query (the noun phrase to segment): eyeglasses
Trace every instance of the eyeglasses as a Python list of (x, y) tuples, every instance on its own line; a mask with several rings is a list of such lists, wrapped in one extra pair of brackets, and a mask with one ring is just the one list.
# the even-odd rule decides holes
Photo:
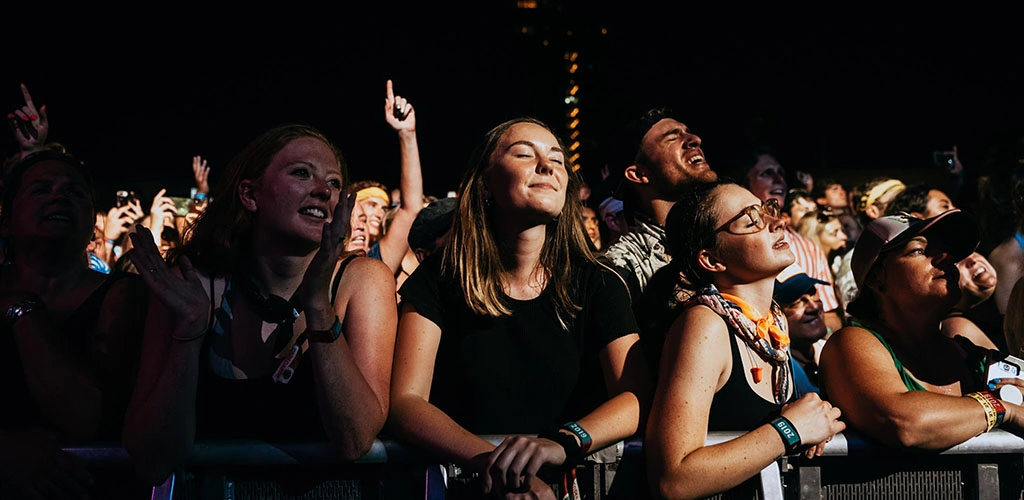
[(769, 198), (759, 205), (752, 205), (745, 208), (738, 214), (723, 224), (715, 230), (716, 233), (723, 231), (736, 235), (742, 235), (756, 233), (764, 229), (767, 225), (767, 217), (778, 219), (782, 213), (778, 201), (774, 198)]

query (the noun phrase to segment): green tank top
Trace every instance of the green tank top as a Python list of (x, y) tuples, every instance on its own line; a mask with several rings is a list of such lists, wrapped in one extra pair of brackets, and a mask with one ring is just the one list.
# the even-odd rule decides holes
[[(964, 337), (958, 336), (953, 339), (965, 350), (966, 354), (965, 364), (971, 369), (971, 373), (977, 378), (983, 382), (985, 375), (985, 368), (987, 365), (987, 351), (977, 346)], [(926, 391), (928, 390), (921, 385), (907, 372), (891, 347), (886, 341), (883, 336), (860, 323), (851, 320), (851, 325), (865, 329), (875, 336), (887, 350), (892, 358), (895, 366), (908, 390), (913, 391), (915, 390)]]

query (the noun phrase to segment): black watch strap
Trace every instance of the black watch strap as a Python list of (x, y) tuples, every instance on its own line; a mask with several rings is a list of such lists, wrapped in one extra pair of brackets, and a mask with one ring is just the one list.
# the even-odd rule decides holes
[(317, 330), (307, 329), (306, 334), (307, 338), (312, 342), (328, 343), (332, 343), (340, 337), (342, 330), (342, 326), (338, 317), (335, 316), (334, 321), (329, 330)]
[(31, 312), (45, 308), (45, 305), (41, 299), (37, 297), (27, 297), (16, 302), (9, 306), (3, 318), (4, 326), (9, 330), (13, 329), (14, 324), (23, 316)]

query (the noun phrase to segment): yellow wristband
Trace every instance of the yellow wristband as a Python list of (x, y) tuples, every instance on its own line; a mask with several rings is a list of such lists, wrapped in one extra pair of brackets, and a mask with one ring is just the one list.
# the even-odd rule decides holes
[(978, 393), (970, 393), (966, 395), (979, 402), (985, 410), (987, 427), (985, 432), (991, 431), (998, 423), (998, 413), (993, 405), (985, 396)]

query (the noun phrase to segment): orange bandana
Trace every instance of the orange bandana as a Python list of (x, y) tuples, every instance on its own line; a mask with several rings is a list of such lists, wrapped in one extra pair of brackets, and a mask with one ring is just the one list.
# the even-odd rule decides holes
[(756, 332), (759, 338), (771, 340), (773, 346), (777, 349), (783, 349), (790, 344), (790, 339), (788, 334), (777, 325), (773, 314), (762, 316), (751, 306), (744, 300), (736, 296), (725, 293), (720, 293), (723, 297), (735, 303), (740, 309), (743, 315), (752, 321), (756, 326)]

